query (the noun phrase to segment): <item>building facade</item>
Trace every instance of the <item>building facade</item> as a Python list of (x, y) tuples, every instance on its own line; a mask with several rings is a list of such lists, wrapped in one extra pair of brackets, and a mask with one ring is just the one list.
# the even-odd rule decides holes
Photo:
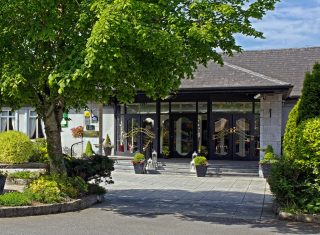
[[(211, 61), (206, 67), (200, 66), (194, 74), (194, 80), (183, 80), (179, 90), (172, 94), (165, 100), (151, 100), (142, 93), (137, 95), (134, 103), (126, 105), (115, 103), (103, 108), (102, 120), (98, 119), (98, 109), (96, 104), (89, 104), (86, 112), (69, 111), (66, 120), (71, 119), (63, 124), (62, 140), (65, 152), (70, 153), (72, 145), (79, 142), (86, 143), (89, 139), (98, 152), (99, 135), (88, 135), (80, 140), (72, 137), (71, 129), (77, 126), (84, 126), (87, 132), (102, 132), (100, 136), (110, 136), (114, 146), (113, 155), (132, 155), (138, 151), (150, 155), (154, 151), (163, 156), (178, 157), (190, 157), (195, 152), (206, 155), (208, 159), (239, 160), (258, 160), (262, 155), (260, 149), (271, 144), (277, 154), (281, 154), (281, 143), (288, 114), (300, 96), (305, 73), (312, 70), (313, 63), (320, 61), (320, 47), (307, 48), (255, 51), (247, 51), (233, 56), (223, 58), (225, 62), (223, 68)], [(43, 126), (33, 109), (27, 107), (14, 112), (7, 108), (2, 108), (1, 119), (1, 131), (12, 129), (20, 130), (28, 134), (32, 138), (44, 136)], [(75, 155), (80, 155), (84, 144), (75, 144), (72, 149)]]

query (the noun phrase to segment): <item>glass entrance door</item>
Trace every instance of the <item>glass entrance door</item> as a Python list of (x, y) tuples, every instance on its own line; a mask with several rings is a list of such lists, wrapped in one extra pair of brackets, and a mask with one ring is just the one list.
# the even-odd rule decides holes
[(176, 114), (171, 116), (171, 132), (170, 139), (171, 144), (170, 151), (174, 157), (191, 157), (193, 152), (196, 151), (197, 146), (196, 142), (197, 134), (197, 124), (196, 115), (190, 114), (182, 115), (184, 114)]
[(213, 113), (213, 124), (212, 128), (213, 132), (212, 139), (212, 143), (214, 152), (213, 159), (228, 160), (254, 160), (254, 120), (252, 114), (239, 114), (217, 113)]
[(156, 117), (155, 115), (151, 115), (145, 114), (147, 115), (127, 115), (125, 119), (125, 123), (124, 130), (125, 133), (123, 137), (125, 141), (125, 152), (132, 154), (139, 152), (144, 153), (147, 158), (151, 157), (151, 152), (155, 149), (156, 143), (155, 129)]

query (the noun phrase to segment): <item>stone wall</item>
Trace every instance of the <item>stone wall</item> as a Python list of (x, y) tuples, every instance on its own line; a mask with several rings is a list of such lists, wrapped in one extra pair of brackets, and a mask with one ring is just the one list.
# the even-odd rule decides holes
[[(282, 99), (282, 94), (264, 94), (260, 100), (260, 147), (263, 148), (270, 144), (273, 148), (275, 153), (279, 155), (281, 154), (281, 147), (282, 125), (282, 106), (283, 108)], [(263, 158), (264, 153), (260, 151), (260, 158)]]

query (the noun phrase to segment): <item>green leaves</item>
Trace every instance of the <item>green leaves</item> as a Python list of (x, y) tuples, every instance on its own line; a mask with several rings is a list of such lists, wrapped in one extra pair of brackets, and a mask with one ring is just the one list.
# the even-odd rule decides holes
[(6, 102), (15, 97), (18, 104), (30, 103), (37, 107), (42, 101), (51, 102), (62, 96), (67, 107), (73, 107), (91, 101), (108, 101), (112, 96), (123, 102), (132, 101), (137, 91), (143, 91), (152, 98), (163, 98), (179, 87), (181, 79), (193, 77), (193, 73), (198, 64), (206, 64), (210, 59), (222, 64), (221, 51), (229, 55), (242, 49), (236, 43), (233, 35), (237, 33), (257, 37), (262, 37), (261, 33), (252, 28), (251, 19), (261, 18), (267, 10), (273, 9), (276, 0), (256, 0), (248, 4), (246, 0), (226, 0), (222, 1), (202, 0), (193, 1), (177, 0), (170, 1), (132, 0), (109, 0), (47, 1), (33, 0), (27, 1), (17, 0), (1, 1), (2, 8), (0, 10), (0, 55), (0, 88)]

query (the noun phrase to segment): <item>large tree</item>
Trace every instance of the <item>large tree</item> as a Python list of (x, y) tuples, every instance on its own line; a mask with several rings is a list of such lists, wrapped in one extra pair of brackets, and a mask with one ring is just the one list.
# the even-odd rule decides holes
[(180, 79), (191, 77), (198, 64), (205, 64), (210, 60), (223, 64), (220, 52), (230, 55), (236, 51), (241, 51), (241, 47), (235, 42), (234, 35), (239, 34), (262, 38), (262, 33), (255, 30), (250, 21), (262, 18), (267, 10), (272, 10), (277, 0), (173, 0), (169, 1), (159, 0), (0, 0), (0, 88), (2, 104), (16, 108), (26, 105), (32, 105), (44, 123), (52, 172), (65, 173), (60, 137), (62, 113), (72, 107), (82, 107), (89, 101), (108, 102), (112, 97), (122, 102), (131, 102), (137, 91), (143, 91), (152, 98), (161, 98), (179, 87)]

